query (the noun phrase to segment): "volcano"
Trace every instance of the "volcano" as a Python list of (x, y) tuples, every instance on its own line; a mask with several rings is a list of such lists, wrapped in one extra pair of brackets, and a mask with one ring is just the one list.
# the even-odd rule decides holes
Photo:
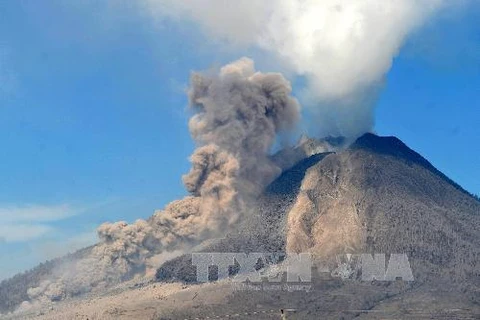
[[(195, 248), (194, 252), (310, 252), (313, 258), (312, 287), (307, 291), (238, 291), (225, 281), (200, 284), (196, 282), (196, 271), (191, 254), (185, 254), (165, 262), (157, 271), (154, 282), (138, 284), (107, 292), (100, 299), (98, 293), (76, 298), (75, 302), (59, 302), (54, 311), (45, 311), (41, 317), (73, 318), (75, 312), (91, 318), (106, 319), (111, 315), (115, 318), (176, 319), (227, 317), (235, 316), (240, 319), (267, 319), (281, 312), (288, 313), (288, 319), (421, 319), (428, 318), (469, 319), (480, 318), (480, 201), (438, 170), (430, 163), (395, 137), (380, 137), (373, 134), (365, 134), (348, 147), (303, 139), (301, 144), (287, 152), (279, 153), (271, 158), (284, 169), (280, 176), (270, 184), (252, 205), (251, 212), (234, 231), (219, 239), (212, 239)], [(414, 281), (357, 281), (339, 278), (321, 268), (319, 262), (335, 263), (338, 256), (362, 254), (403, 253), (408, 257)], [(3, 282), (0, 286), (0, 307), (3, 311), (12, 310), (28, 297), (27, 288), (37, 286), (53, 270), (59, 259)], [(138, 289), (163, 293), (162, 299), (154, 301), (137, 299), (129, 304), (117, 304), (115, 314), (107, 313), (104, 296), (130, 295)], [(176, 285), (182, 287), (168, 295), (162, 288)], [(68, 259), (80, 259), (87, 248)], [(216, 270), (211, 269), (211, 279), (215, 278)]]

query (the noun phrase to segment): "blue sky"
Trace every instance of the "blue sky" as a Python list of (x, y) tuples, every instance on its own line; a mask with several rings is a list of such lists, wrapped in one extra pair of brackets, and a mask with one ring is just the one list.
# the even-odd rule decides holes
[[(153, 21), (137, 6), (123, 2), (85, 2), (73, 5), (63, 1), (2, 1), (0, 7), (0, 186), (0, 279), (31, 267), (39, 262), (95, 242), (95, 229), (101, 222), (145, 218), (170, 201), (185, 195), (180, 176), (189, 170), (188, 158), (194, 146), (188, 134), (185, 90), (190, 72), (220, 65), (245, 55), (256, 57), (259, 52), (220, 50), (204, 38), (193, 25)], [(397, 136), (470, 192), (480, 194), (480, 25), (480, 9), (476, 5), (456, 17), (441, 15), (411, 36), (394, 61), (376, 108), (376, 130), (379, 134)], [(258, 69), (269, 71), (268, 62), (259, 58)]]

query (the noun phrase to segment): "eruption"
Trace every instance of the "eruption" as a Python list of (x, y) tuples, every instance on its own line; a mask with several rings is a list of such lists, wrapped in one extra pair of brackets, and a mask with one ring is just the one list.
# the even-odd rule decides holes
[[(99, 227), (98, 232), (101, 242), (92, 249), (88, 257), (64, 266), (38, 287), (29, 289), (31, 300), (55, 300), (103, 287), (144, 273), (166, 259), (189, 250), (206, 239), (222, 236), (248, 214), (248, 204), (282, 171), (268, 156), (278, 134), (292, 128), (300, 118), (300, 106), (292, 96), (290, 83), (280, 73), (256, 73), (252, 59), (243, 58), (225, 66), (217, 73), (192, 73), (189, 93), (190, 105), (193, 115), (189, 122), (190, 132), (198, 147), (190, 158), (193, 167), (182, 179), (190, 195), (171, 203), (147, 220), (138, 220), (132, 224), (124, 222), (108, 223)], [(409, 34), (444, 4), (442, 0), (321, 0), (274, 0), (268, 1), (240, 0), (233, 3), (222, 0), (179, 1), (175, 0), (146, 0), (149, 10), (154, 14), (177, 19), (189, 19), (198, 23), (211, 38), (239, 46), (260, 48), (283, 69), (306, 79), (306, 100), (315, 116), (315, 134), (322, 136), (342, 136), (352, 139), (373, 128), (373, 110), (378, 90), (397, 53)]]
[(58, 300), (94, 289), (99, 289), (146, 272), (149, 267), (158, 267), (158, 263), (189, 250), (194, 246), (207, 239), (224, 235), (247, 213), (248, 202), (259, 194), (281, 171), (269, 158), (269, 153), (278, 133), (291, 129), (299, 119), (300, 108), (298, 102), (291, 95), (291, 85), (281, 74), (256, 72), (252, 60), (243, 58), (223, 67), (218, 74), (211, 75), (192, 73), (189, 95), (190, 107), (195, 112), (189, 123), (190, 132), (199, 146), (190, 158), (193, 167), (183, 178), (185, 186), (191, 195), (167, 205), (164, 210), (158, 211), (146, 221), (138, 220), (131, 225), (125, 222), (107, 223), (98, 228), (100, 243), (94, 247), (87, 258), (62, 266), (51, 279), (42, 282), (40, 286), (29, 290), (31, 300)]

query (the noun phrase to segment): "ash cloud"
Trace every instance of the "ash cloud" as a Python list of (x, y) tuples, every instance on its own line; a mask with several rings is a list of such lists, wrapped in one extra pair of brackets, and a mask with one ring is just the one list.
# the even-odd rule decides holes
[(246, 57), (225, 66), (216, 74), (192, 73), (189, 93), (190, 105), (193, 115), (189, 122), (189, 129), (198, 146), (190, 158), (192, 165), (190, 172), (183, 176), (185, 186), (190, 195), (169, 204), (147, 220), (138, 220), (132, 224), (121, 222), (103, 224), (97, 230), (100, 243), (92, 248), (87, 257), (64, 265), (57, 269), (53, 276), (28, 292), (32, 302), (26, 302), (21, 308), (26, 308), (32, 303), (60, 300), (93, 290), (98, 290), (131, 278), (151, 272), (161, 262), (187, 251), (204, 240), (225, 235), (241, 219), (246, 216), (249, 201), (255, 197), (281, 172), (280, 168), (269, 159), (269, 153), (278, 133), (292, 129), (299, 119), (300, 107), (296, 99), (292, 98), (290, 84), (281, 74), (256, 72), (253, 61)]
[(253, 61), (247, 58), (242, 58), (236, 62), (223, 67), (218, 75), (211, 77), (196, 73), (192, 74), (192, 85), (189, 95), (192, 109), (197, 113), (190, 119), (189, 126), (192, 136), (198, 143), (208, 145), (213, 144), (233, 155), (239, 162), (239, 187), (243, 193), (253, 189), (257, 191), (279, 174), (279, 170), (267, 157), (271, 147), (275, 140), (277, 133), (291, 129), (299, 119), (300, 108), (297, 100), (290, 96), (292, 90), (290, 84), (282, 75), (275, 73), (266, 74), (255, 72)]
[(402, 0), (394, 1), (372, 0), (272, 0), (268, 1), (244, 0), (232, 2), (221, 0), (180, 1), (174, 0), (145, 0), (146, 8), (153, 17), (168, 18), (180, 21), (190, 20), (196, 23), (205, 33), (209, 41), (215, 41), (217, 45), (226, 43), (237, 49), (261, 48), (269, 61), (275, 60), (278, 68), (306, 78), (305, 101), (315, 116), (315, 132), (310, 133), (319, 136), (343, 136), (354, 138), (372, 129), (374, 124), (374, 108), (377, 96), (383, 85), (384, 77), (391, 67), (395, 57), (408, 37), (445, 6), (454, 6), (444, 0)]

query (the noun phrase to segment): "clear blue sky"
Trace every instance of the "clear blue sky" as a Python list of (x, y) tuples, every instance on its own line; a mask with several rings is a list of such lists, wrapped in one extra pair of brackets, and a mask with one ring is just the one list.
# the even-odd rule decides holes
[[(40, 261), (93, 242), (96, 226), (105, 221), (128, 220), (147, 217), (170, 201), (185, 195), (180, 176), (189, 170), (188, 157), (193, 148), (187, 128), (185, 87), (191, 70), (209, 68), (255, 52), (225, 52), (207, 43), (194, 26), (171, 23), (156, 24), (135, 6), (122, 2), (86, 2), (74, 5), (66, 1), (0, 1), (0, 259), (0, 279), (33, 266)], [(480, 194), (480, 25), (480, 6), (473, 6), (460, 20), (441, 16), (411, 37), (395, 60), (378, 103), (376, 115), (376, 130), (380, 135), (396, 135), (470, 192)]]

